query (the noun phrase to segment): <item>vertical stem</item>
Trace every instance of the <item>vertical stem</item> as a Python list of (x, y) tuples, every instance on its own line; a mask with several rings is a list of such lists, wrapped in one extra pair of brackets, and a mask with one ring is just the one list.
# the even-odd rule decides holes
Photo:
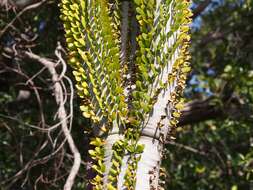
[(120, 54), (121, 62), (124, 64), (126, 64), (127, 60), (127, 50), (128, 34), (128, 18), (129, 6), (129, 2), (127, 1), (123, 1), (122, 4), (122, 9), (121, 7), (122, 12), (122, 16), (121, 29), (121, 56)]

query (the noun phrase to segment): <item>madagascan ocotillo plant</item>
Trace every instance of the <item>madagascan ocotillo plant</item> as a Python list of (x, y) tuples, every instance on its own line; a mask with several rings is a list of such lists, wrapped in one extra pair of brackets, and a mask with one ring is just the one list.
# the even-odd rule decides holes
[(117, 189), (142, 190), (158, 189), (160, 187), (159, 180), (159, 174), (164, 145), (177, 125), (183, 105), (182, 93), (184, 88), (187, 74), (190, 70), (189, 63), (190, 56), (188, 50), (190, 37), (188, 33), (191, 20), (191, 14), (188, 0), (135, 0), (131, 1), (109, 0), (61, 0), (61, 18), (64, 24), (66, 41), (69, 53), (69, 63), (72, 67), (76, 82), (77, 93), (82, 100), (80, 107), (84, 117), (91, 119), (92, 123), (88, 130), (95, 136), (91, 140), (90, 144), (94, 146), (93, 150), (88, 151), (94, 162), (93, 168), (97, 175), (90, 182), (96, 190), (113, 190)]

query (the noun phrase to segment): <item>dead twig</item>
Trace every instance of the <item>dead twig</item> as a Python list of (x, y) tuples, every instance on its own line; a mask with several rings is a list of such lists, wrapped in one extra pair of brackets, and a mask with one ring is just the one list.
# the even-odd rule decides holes
[(199, 4), (193, 11), (193, 15), (192, 18), (194, 19), (200, 15), (201, 13), (205, 11), (205, 10), (209, 5), (210, 4), (212, 3), (212, 0), (205, 0)]
[(192, 147), (188, 146), (178, 143), (170, 141), (166, 143), (168, 143), (169, 144), (177, 147), (180, 148), (184, 149), (193, 153), (198, 154), (203, 156), (207, 156), (208, 155), (204, 152), (196, 149)]
[(22, 15), (29, 10), (31, 10), (39, 7), (48, 0), (43, 0), (41, 1), (36, 3), (28, 6), (21, 10), (11, 21), (11, 22), (8, 23), (0, 32), (0, 40), (1, 38), (6, 31), (7, 31), (9, 27), (11, 27), (18, 18), (20, 18), (21, 14)]
[[(55, 63), (45, 58), (39, 56), (31, 52), (26, 51), (25, 50), (24, 55), (29, 58), (40, 63), (47, 68), (52, 77), (53, 87), (54, 94), (56, 102), (59, 107), (58, 112), (58, 119), (60, 120), (61, 124), (62, 130), (66, 138), (69, 145), (71, 151), (74, 157), (74, 162), (65, 184), (64, 186), (64, 190), (71, 190), (72, 187), (76, 176), (80, 167), (81, 161), (81, 157), (79, 152), (76, 147), (70, 132), (68, 128), (68, 123), (66, 119), (67, 115), (64, 105), (64, 97), (63, 88), (60, 81), (58, 80), (60, 79), (58, 74), (56, 71), (55, 67)], [(64, 59), (59, 59), (61, 60), (61, 64), (65, 65), (63, 68), (66, 68), (66, 63), (62, 60)], [(61, 56), (59, 51), (58, 53), (57, 51), (57, 57)], [(62, 72), (61, 75), (62, 77)]]

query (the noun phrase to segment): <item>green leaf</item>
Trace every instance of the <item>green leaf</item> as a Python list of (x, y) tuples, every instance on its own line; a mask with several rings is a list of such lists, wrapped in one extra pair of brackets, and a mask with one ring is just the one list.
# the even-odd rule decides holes
[(116, 176), (117, 176), (119, 172), (118, 171), (118, 170), (110, 168), (109, 173), (111, 174), (109, 175)]
[(95, 157), (97, 154), (97, 152), (93, 150), (88, 150), (88, 153), (93, 157)]
[(182, 70), (183, 73), (187, 73), (191, 71), (191, 67), (187, 66), (185, 67), (183, 67)]
[(135, 148), (135, 153), (139, 154), (142, 153), (145, 147), (144, 145), (137, 145), (136, 150)]
[(101, 168), (96, 165), (93, 165), (92, 168), (97, 172), (102, 175), (103, 175), (103, 170), (102, 172)]
[(107, 185), (107, 189), (110, 190), (118, 190), (110, 183), (108, 184)]
[(98, 147), (103, 145), (104, 144), (100, 138), (96, 137), (97, 138), (92, 138), (90, 144), (95, 146), (99, 146)]

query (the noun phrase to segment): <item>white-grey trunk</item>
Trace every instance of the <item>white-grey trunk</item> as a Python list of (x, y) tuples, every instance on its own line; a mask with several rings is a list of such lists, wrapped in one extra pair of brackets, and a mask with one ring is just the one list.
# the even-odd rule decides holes
[[(159, 173), (160, 167), (163, 148), (163, 144), (169, 130), (169, 126), (168, 125), (170, 117), (168, 110), (170, 110), (168, 103), (168, 98), (171, 93), (175, 89), (175, 85), (170, 85), (159, 94), (157, 102), (155, 103), (153, 111), (147, 116), (142, 128), (141, 136), (137, 144), (143, 144), (145, 147), (143, 152), (141, 155), (141, 159), (138, 163), (138, 166), (136, 176), (136, 185), (135, 190), (143, 190), (158, 189)], [(114, 126), (111, 134), (107, 137), (106, 144), (105, 164), (107, 169), (104, 180), (104, 184), (108, 184), (107, 178), (108, 172), (111, 167), (112, 146), (117, 140), (125, 138), (124, 136), (119, 134), (118, 127)], [(124, 186), (124, 176), (126, 172), (127, 168), (127, 161), (130, 155), (125, 155), (122, 162), (121, 171), (118, 180), (118, 190), (127, 190)], [(161, 123), (162, 127), (158, 124)]]
[[(145, 147), (143, 152), (141, 155), (141, 159), (138, 163), (138, 167), (136, 175), (136, 185), (135, 190), (143, 190), (158, 189), (159, 172), (161, 160), (161, 155), (163, 146), (161, 142), (157, 139), (152, 136), (147, 136), (144, 134), (139, 138), (138, 144), (143, 144)], [(108, 172), (112, 165), (111, 161), (112, 155), (112, 145), (118, 140), (123, 138), (123, 136), (116, 133), (107, 136), (105, 148), (106, 150), (104, 162), (106, 166), (106, 171), (104, 177), (104, 184), (105, 190), (108, 183)], [(130, 155), (125, 155), (122, 162), (121, 169), (118, 180), (117, 189), (120, 190), (128, 190), (124, 185), (124, 178), (127, 168), (127, 162)]]
[[(160, 140), (147, 136), (142, 135), (137, 143), (142, 144), (145, 146), (143, 153), (141, 155), (141, 159), (138, 163), (138, 168), (136, 174), (136, 180), (137, 178), (135, 190), (144, 190), (157, 189), (158, 187), (159, 172), (161, 160), (162, 147), (164, 146), (158, 141)], [(111, 164), (112, 152), (112, 145), (118, 140), (123, 138), (123, 136), (115, 134), (109, 135), (106, 141), (106, 150), (105, 159), (106, 171), (104, 179), (104, 185), (108, 184), (108, 174), (110, 167), (111, 169), (112, 162)], [(121, 167), (121, 171), (119, 175), (117, 187), (118, 190), (127, 190), (127, 188), (123, 185), (124, 183), (124, 177), (128, 166), (127, 162), (129, 158), (129, 155), (124, 155)]]
[[(168, 103), (169, 98), (175, 90), (177, 79), (160, 92), (150, 114), (146, 116), (145, 120), (141, 126), (142, 130), (138, 143), (144, 145), (145, 147), (140, 159), (136, 173), (136, 183), (135, 190), (158, 190), (159, 186), (159, 174), (164, 142), (170, 129), (169, 125), (169, 121), (171, 118), (170, 113), (171, 109)], [(105, 190), (108, 182), (108, 172), (111, 167), (112, 149), (112, 145), (117, 141), (124, 138), (124, 135), (120, 134), (119, 130), (117, 126), (113, 126), (113, 129), (106, 140), (104, 162), (106, 166), (106, 171), (104, 177)], [(157, 79), (155, 80), (154, 85), (150, 88), (157, 88), (159, 79), (164, 83), (166, 83), (168, 79), (168, 74), (172, 72), (172, 68), (175, 61), (178, 57), (178, 48), (172, 57), (172, 59), (168, 61)], [(123, 34), (121, 40), (122, 44), (121, 51), (121, 58), (124, 63), (126, 60), (125, 55), (127, 55), (127, 51), (131, 51), (126, 48), (128, 28), (128, 19), (126, 18), (122, 18), (121, 33)], [(127, 170), (129, 155), (124, 155), (118, 180), (117, 187), (118, 190), (128, 190), (124, 185), (124, 177)], [(161, 42), (160, 34), (158, 34), (154, 44), (155, 47), (159, 43), (163, 43), (162, 46), (164, 52), (175, 43), (178, 33), (176, 30), (171, 37), (165, 41)], [(127, 17), (130, 4), (126, 1), (123, 1), (122, 6), (122, 16)], [(171, 15), (166, 24), (165, 31), (166, 35), (170, 30), (173, 20)], [(156, 3), (155, 22), (159, 18), (159, 14), (161, 1), (159, 0)], [(136, 38), (137, 33), (132, 31), (130, 41)], [(125, 89), (125, 95), (128, 96), (130, 87), (128, 85), (128, 89)], [(170, 12), (172, 12), (172, 4), (173, 0), (170, 5)], [(148, 94), (153, 95), (151, 89)], [(128, 68), (131, 72), (131, 63)]]

